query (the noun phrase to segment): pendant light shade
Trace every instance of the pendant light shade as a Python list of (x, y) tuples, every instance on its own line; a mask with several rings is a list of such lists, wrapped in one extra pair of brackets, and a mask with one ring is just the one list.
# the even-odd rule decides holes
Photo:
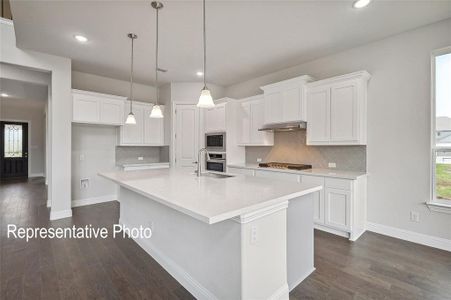
[(202, 108), (211, 108), (215, 106), (215, 104), (213, 101), (213, 99), (210, 92), (207, 87), (205, 87), (201, 90), (201, 94), (198, 101), (197, 106), (197, 107)]
[(162, 3), (157, 1), (153, 1), (152, 3), (151, 1), (151, 6), (155, 9), (156, 13), (156, 38), (155, 47), (156, 45), (155, 54), (155, 76), (156, 98), (156, 103), (153, 107), (151, 112), (149, 116), (151, 118), (163, 118), (164, 116), (158, 101), (159, 99), (158, 75), (158, 73), (160, 70), (158, 62), (159, 46), (159, 10), (163, 8), (164, 7)]
[(160, 105), (154, 105), (150, 114), (150, 118), (163, 118), (163, 115)]
[(129, 124), (133, 125), (136, 124), (136, 120), (134, 114), (131, 112), (130, 112), (127, 117), (126, 120), (127, 121), (124, 123)]
[(134, 115), (132, 111), (133, 101), (133, 78), (134, 72), (133, 68), (134, 58), (134, 40), (137, 39), (137, 35), (133, 33), (129, 33), (127, 36), (131, 39), (131, 53), (130, 82), (130, 94), (129, 98), (130, 104), (130, 111), (126, 119), (125, 124), (133, 125), (136, 124), (136, 120)]
[(205, 4), (205, 0), (203, 0), (203, 80), (204, 86), (201, 92), (197, 105), (197, 107), (202, 108), (210, 108), (215, 106), (215, 104), (211, 95), (211, 93), (206, 84), (206, 51), (206, 21)]

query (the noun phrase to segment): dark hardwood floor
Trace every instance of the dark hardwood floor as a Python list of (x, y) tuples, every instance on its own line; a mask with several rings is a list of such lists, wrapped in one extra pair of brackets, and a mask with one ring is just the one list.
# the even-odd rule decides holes
[[(12, 180), (0, 183), (0, 299), (194, 299), (191, 295), (132, 240), (118, 238), (79, 240), (75, 239), (65, 240), (33, 239), (27, 243), (23, 240), (6, 238), (7, 224), (15, 224), (19, 226), (83, 226), (88, 224), (111, 227), (118, 220), (119, 204), (112, 202), (73, 209), (74, 218), (53, 222), (49, 222), (49, 212), (46, 206), (46, 192), (43, 180), (35, 179), (26, 181)], [(354, 243), (340, 237), (317, 231), (315, 235), (315, 263), (317, 270), (289, 294), (291, 299), (451, 299), (451, 253), (430, 248), (371, 233), (367, 233)]]

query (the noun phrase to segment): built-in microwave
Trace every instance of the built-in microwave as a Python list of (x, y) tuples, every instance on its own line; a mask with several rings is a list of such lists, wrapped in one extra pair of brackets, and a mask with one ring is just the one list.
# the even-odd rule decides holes
[(207, 156), (206, 163), (206, 169), (207, 171), (226, 172), (226, 154), (224, 153), (213, 153), (209, 152)]
[(205, 136), (205, 146), (209, 152), (210, 151), (225, 152), (226, 150), (226, 133), (224, 132), (221, 132), (217, 133), (206, 133)]

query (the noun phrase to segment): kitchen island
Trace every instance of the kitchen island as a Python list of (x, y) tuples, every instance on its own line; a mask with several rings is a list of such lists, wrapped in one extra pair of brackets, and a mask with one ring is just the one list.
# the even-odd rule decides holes
[(128, 227), (148, 226), (152, 228), (152, 237), (148, 239), (135, 239), (135, 241), (157, 261), (192, 294), (198, 299), (288, 299), (289, 290), (293, 288), (313, 271), (313, 193), (320, 191), (321, 186), (245, 176), (220, 177), (210, 174), (199, 177), (186, 170), (172, 168), (166, 169), (123, 172), (101, 173), (100, 175), (120, 185), (120, 223)]

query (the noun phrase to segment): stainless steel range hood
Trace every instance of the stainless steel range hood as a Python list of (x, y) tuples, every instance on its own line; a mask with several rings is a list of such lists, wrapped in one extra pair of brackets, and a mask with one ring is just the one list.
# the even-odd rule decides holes
[(307, 123), (302, 121), (297, 121), (299, 122), (292, 122), (278, 123), (266, 124), (261, 128), (257, 130), (262, 131), (273, 131), (277, 132), (284, 131), (282, 132), (292, 131), (305, 130), (307, 126)]

